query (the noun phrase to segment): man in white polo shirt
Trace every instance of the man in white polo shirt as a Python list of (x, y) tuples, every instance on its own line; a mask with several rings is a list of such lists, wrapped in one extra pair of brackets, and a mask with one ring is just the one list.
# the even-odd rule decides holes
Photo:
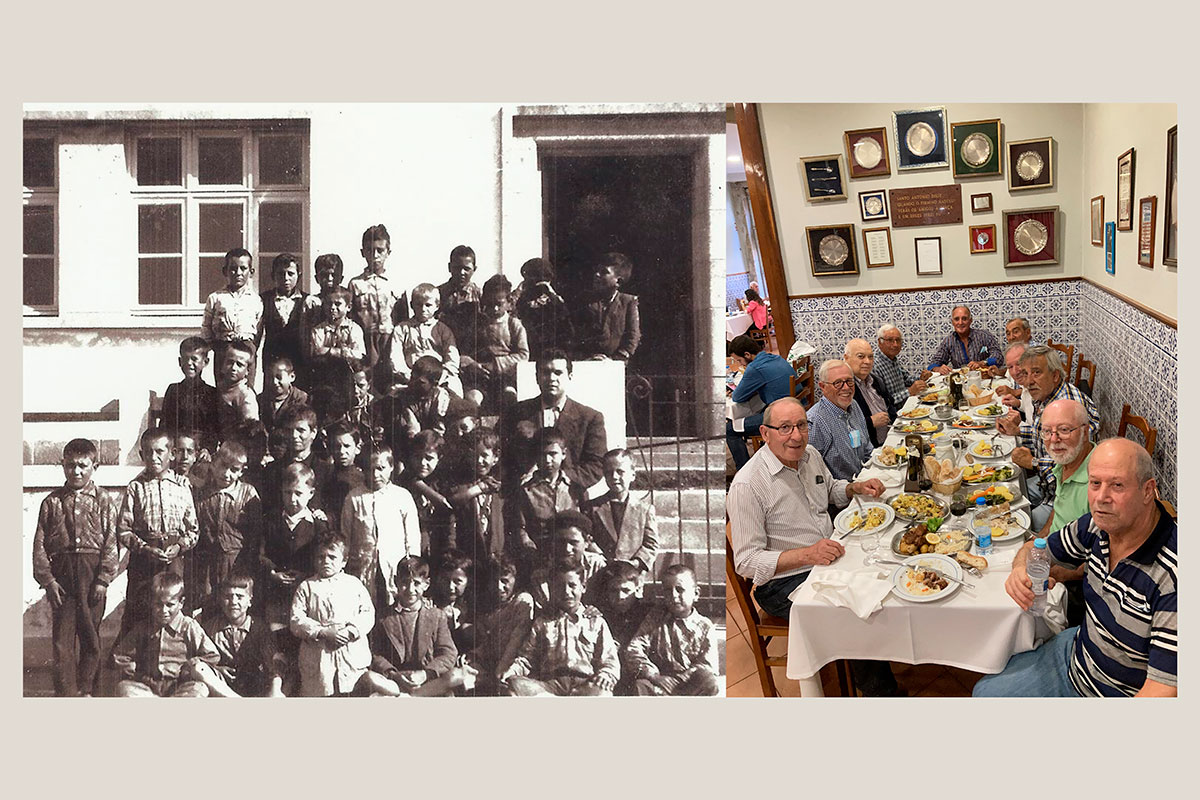
[[(807, 578), (813, 566), (831, 564), (844, 554), (844, 547), (831, 539), (833, 528), (828, 506), (844, 507), (855, 493), (878, 498), (884, 491), (884, 485), (875, 477), (858, 483), (833, 478), (818, 451), (808, 445), (808, 421), (802, 403), (790, 396), (775, 401), (766, 408), (760, 431), (767, 446), (759, 449), (733, 479), (727, 498), (735, 565), (739, 574), (754, 581), (754, 598), (767, 613), (786, 618), (790, 613), (790, 593)], [(855, 678), (864, 695), (891, 695), (899, 692), (888, 665), (876, 662), (852, 662)]]

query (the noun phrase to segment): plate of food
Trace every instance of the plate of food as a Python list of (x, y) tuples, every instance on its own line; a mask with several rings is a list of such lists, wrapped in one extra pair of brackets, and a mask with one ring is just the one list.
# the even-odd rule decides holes
[(936, 432), (942, 428), (942, 424), (928, 419), (923, 419), (911, 420), (898, 418), (893, 427), (894, 430), (901, 433), (911, 433), (926, 434)]
[(894, 554), (903, 557), (933, 553), (943, 554), (952, 556), (957, 552), (968, 552), (975, 540), (974, 534), (965, 530), (940, 528), (935, 532), (929, 532), (924, 523), (917, 523), (895, 534), (892, 538), (891, 550)]
[(908, 411), (899, 412), (899, 416), (908, 419), (921, 419), (927, 417), (932, 413), (932, 409), (926, 406), (919, 405)]
[[(877, 533), (895, 520), (895, 511), (885, 503), (875, 502), (863, 502), (861, 510), (853, 503), (837, 515), (834, 520), (834, 526), (836, 531), (843, 534), (853, 531), (854, 535), (862, 534)], [(865, 511), (865, 524), (863, 524), (864, 518)]]
[(932, 391), (929, 391), (921, 395), (919, 402), (925, 404), (934, 405), (940, 403), (947, 396), (947, 392), (942, 390), (936, 390)]
[(985, 464), (977, 463), (964, 467), (961, 481), (965, 484), (980, 484), (1001, 482), (1013, 480), (1015, 475), (1015, 466), (1010, 463)]
[(949, 510), (948, 504), (928, 494), (908, 493), (901, 493), (887, 500), (898, 518), (909, 521), (923, 522), (932, 517), (946, 518)]
[(974, 490), (963, 497), (964, 504), (969, 508), (975, 508), (978, 500), (981, 496), (985, 501), (986, 506), (997, 506), (1014, 502), (1020, 495), (1006, 484), (1001, 483)]
[(933, 553), (909, 557), (904, 561), (904, 565), (896, 567), (891, 576), (893, 591), (899, 598), (914, 602), (929, 602), (948, 596), (958, 589), (961, 584), (940, 576), (931, 570), (936, 570), (957, 580), (961, 580), (963, 573), (961, 567), (953, 557)]
[(986, 420), (993, 420), (998, 417), (1003, 416), (1007, 413), (1007, 409), (1000, 403), (994, 403), (984, 406), (971, 409), (971, 415), (978, 418)]
[(959, 416), (950, 422), (950, 427), (963, 430), (980, 430), (990, 427), (993, 423), (989, 421), (982, 420), (967, 414)]
[(978, 459), (1000, 459), (1008, 457), (1015, 447), (1012, 443), (999, 439), (992, 441), (988, 439), (980, 439), (969, 446), (967, 452)]
[(986, 521), (991, 529), (992, 538), (994, 543), (1022, 542), (1031, 525), (1031, 518), (1023, 510), (1008, 510), (989, 518), (985, 515), (995, 513), (995, 509), (986, 509), (982, 517), (978, 510), (971, 517), (973, 528)]

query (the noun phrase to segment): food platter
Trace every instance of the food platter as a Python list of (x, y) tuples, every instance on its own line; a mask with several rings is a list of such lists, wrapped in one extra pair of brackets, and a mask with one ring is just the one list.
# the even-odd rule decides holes
[[(862, 502), (862, 508), (867, 512), (869, 520), (873, 516), (878, 516), (881, 521), (873, 525), (868, 522), (868, 526), (853, 531), (853, 535), (878, 533), (892, 523), (895, 518), (895, 512), (889, 505), (879, 502)], [(858, 506), (853, 503), (835, 517), (834, 522), (835, 530), (839, 533), (844, 534), (848, 533), (855, 523), (862, 521)]]
[[(953, 556), (953, 551), (959, 549), (969, 552), (976, 538), (972, 532), (956, 528), (948, 529), (938, 529), (935, 535), (937, 542), (933, 544), (926, 543), (932, 548), (939, 548), (935, 552)], [(915, 552), (902, 550), (902, 544), (907, 534), (911, 538), (920, 538), (926, 535), (919, 532), (924, 530), (924, 525), (916, 525), (897, 532), (892, 538), (891, 549), (893, 554), (902, 558), (921, 554)], [(909, 531), (917, 531), (912, 535)]]
[(898, 416), (907, 419), (919, 419), (927, 417), (932, 413), (932, 409), (927, 406), (919, 405), (910, 410), (900, 412)]
[[(1031, 520), (1028, 514), (1022, 510), (1011, 510), (1004, 518), (1006, 523), (1002, 529), (995, 526), (992, 527), (992, 538), (994, 543), (1022, 542), (1030, 528)], [(971, 517), (972, 528), (975, 528), (975, 518), (978, 512), (972, 512)]]
[(992, 421), (999, 417), (1004, 416), (1008, 410), (1000, 403), (992, 403), (987, 405), (973, 408), (970, 412), (971, 416), (986, 421)]
[(909, 433), (928, 434), (933, 433), (942, 429), (942, 423), (926, 419), (910, 420), (898, 418), (892, 429), (901, 433)]
[(950, 427), (962, 430), (981, 430), (993, 426), (993, 422), (980, 419), (964, 414), (950, 421)]
[(963, 471), (963, 484), (975, 485), (1016, 480), (1016, 469), (1012, 463), (1001, 462), (997, 463), (967, 465)]
[(976, 459), (993, 460), (1007, 458), (1012, 452), (1014, 448), (1013, 443), (997, 438), (994, 442), (987, 439), (978, 439), (968, 447), (967, 452)]
[(1011, 504), (1021, 498), (1021, 493), (1016, 483), (991, 483), (993, 484), (977, 485), (969, 490), (961, 493), (964, 504), (970, 509), (974, 509), (978, 497), (985, 497), (985, 503), (989, 506), (997, 505), (1007, 502)]
[(945, 585), (935, 589), (925, 585), (917, 580), (920, 567), (925, 566), (934, 568), (960, 581), (963, 575), (960, 565), (953, 558), (938, 554), (927, 554), (906, 558), (903, 566), (896, 567), (891, 576), (893, 591), (899, 598), (913, 602), (931, 602), (953, 594), (962, 585), (954, 581), (940, 580)]
[(949, 511), (949, 505), (943, 501), (929, 494), (919, 493), (900, 493), (886, 500), (895, 512), (897, 518), (908, 521), (924, 521), (934, 516), (945, 518)]

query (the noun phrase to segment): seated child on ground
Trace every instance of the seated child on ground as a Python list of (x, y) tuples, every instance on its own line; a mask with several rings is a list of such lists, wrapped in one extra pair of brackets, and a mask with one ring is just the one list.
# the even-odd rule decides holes
[(444, 551), (455, 547), (455, 523), (452, 505), (442, 492), (448, 491), (443, 480), (443, 473), (439, 469), (440, 451), (443, 445), (443, 438), (436, 431), (424, 430), (418, 433), (410, 443), (400, 483), (410, 491), (417, 506), (422, 536), (422, 553), (427, 553), (430, 559), (436, 561)]
[(503, 275), (493, 275), (484, 285), (478, 313), (460, 335), (456, 330), (456, 339), (460, 352), (462, 382), (469, 398), (495, 413), (502, 404), (516, 401), (516, 364), (529, 359), (529, 347), (525, 330), (520, 320), (509, 313), (511, 284)]
[(340, 421), (326, 428), (327, 447), (332, 461), (332, 467), (325, 479), (325, 483), (319, 488), (327, 507), (326, 513), (332, 525), (340, 529), (339, 519), (346, 498), (351, 491), (366, 484), (364, 472), (357, 464), (362, 450), (362, 439), (358, 427)]
[(530, 635), (510, 668), (501, 676), (515, 696), (554, 695), (561, 696), (610, 695), (621, 675), (617, 648), (604, 618), (596, 608), (582, 603), (587, 583), (579, 566), (560, 562), (550, 573), (550, 605), (540, 610), (534, 618)]
[(623, 253), (605, 253), (596, 263), (590, 296), (576, 314), (575, 331), (577, 342), (577, 357), (581, 360), (615, 360), (628, 361), (636, 350), (641, 338), (637, 297), (618, 290), (630, 279), (633, 264)]
[(300, 641), (298, 657), (301, 696), (315, 697), (350, 694), (366, 676), (372, 658), (367, 637), (375, 623), (375, 609), (366, 588), (358, 578), (344, 572), (347, 551), (345, 539), (335, 531), (325, 534), (316, 546), (315, 575), (301, 582), (296, 590), (292, 604), (290, 630)]
[(249, 614), (254, 594), (254, 579), (245, 573), (237, 572), (228, 576), (216, 590), (218, 605), (201, 617), (202, 625), (221, 657), (214, 669), (221, 681), (212, 680), (207, 669), (199, 669), (200, 677), (208, 687), (211, 696), (282, 697), (282, 662), (276, 647), (275, 638), (265, 620)]
[(260, 419), (268, 430), (274, 427), (275, 421), (287, 412), (299, 407), (310, 405), (308, 394), (295, 386), (296, 372), (292, 358), (285, 356), (280, 356), (268, 363), (265, 382), (266, 386), (263, 392), (259, 394), (257, 399)]
[(431, 599), (446, 617), (448, 626), (459, 652), (470, 652), (474, 647), (476, 599), (476, 592), (472, 580), (473, 560), (463, 552), (455, 550), (445, 551), (434, 566), (434, 582), (431, 592)]
[(217, 389), (203, 380), (202, 373), (208, 364), (210, 356), (210, 345), (203, 339), (195, 336), (184, 338), (179, 347), (179, 365), (184, 376), (182, 380), (167, 387), (163, 397), (160, 419), (160, 426), (170, 432), (188, 432), (200, 436), (204, 447), (210, 447), (218, 432), (217, 411), (219, 396)]
[(448, 498), (454, 507), (455, 517), (456, 542), (460, 548), (480, 558), (505, 552), (504, 504), (497, 467), (500, 452), (498, 435), (490, 429), (481, 428), (473, 431), (464, 438), (465, 463), (471, 470), (471, 481), (453, 486)]
[(242, 479), (248, 458), (245, 448), (234, 439), (221, 444), (213, 460), (213, 480), (201, 495), (197, 505), (197, 518), (199, 526), (199, 544), (188, 557), (197, 557), (197, 585), (190, 590), (189, 608), (197, 608), (207, 603), (211, 595), (237, 567), (247, 572), (254, 568), (258, 554), (263, 515), (261, 502), (257, 490)]
[(591, 523), (587, 516), (577, 511), (564, 511), (556, 516), (549, 551), (542, 556), (542, 566), (534, 571), (531, 581), (531, 586), (536, 605), (541, 608), (549, 604), (549, 589), (548, 580), (555, 565), (561, 563), (572, 564), (580, 568), (586, 584), (593, 584), (595, 577), (607, 565), (604, 556), (591, 547)]
[(142, 588), (149, 596), (142, 603), (150, 612), (122, 633), (113, 649), (113, 660), (120, 678), (115, 691), (119, 697), (208, 697), (208, 689), (196, 674), (195, 666), (202, 662), (214, 667), (219, 661), (220, 655), (214, 644), (197, 621), (183, 614), (183, 580), (173, 573), (158, 573)]
[(116, 576), (118, 567), (117, 522), (120, 504), (110, 493), (96, 486), (93, 476), (98, 460), (97, 446), (90, 440), (78, 438), (70, 441), (64, 447), (61, 461), (65, 480), (64, 486), (50, 493), (41, 503), (33, 545), (33, 576), (44, 589), (51, 608), (55, 696), (94, 695), (99, 687), (100, 629), (108, 586)]
[(658, 552), (657, 525), (656, 513), (648, 492), (631, 492), (630, 488), (636, 476), (633, 458), (625, 449), (614, 449), (605, 454), (603, 465), (604, 478), (609, 492), (591, 502), (590, 511), (593, 524), (592, 528), (593, 540), (609, 561), (618, 560), (631, 561), (646, 570), (652, 569)]
[(381, 617), (371, 636), (373, 657), (368, 677), (372, 694), (387, 696), (411, 695), (420, 696), (445, 696), (464, 684), (465, 670), (455, 667), (458, 653), (448, 628), (446, 615), (424, 596), (430, 585), (428, 564), (418, 556), (409, 556), (399, 562), (394, 577), (397, 594), (395, 602)]
[(435, 317), (438, 310), (438, 291), (432, 284), (423, 283), (413, 288), (412, 303), (413, 316), (408, 320), (396, 326), (392, 335), (390, 361), (393, 390), (408, 384), (411, 371), (416, 360), (426, 355), (435, 358), (443, 365), (441, 384), (458, 397), (462, 395), (462, 385), (459, 376), (459, 355), (454, 336), (450, 328)]
[(684, 564), (673, 564), (664, 571), (662, 582), (664, 602), (649, 613), (625, 649), (625, 661), (639, 695), (671, 695), (710, 696), (720, 694), (718, 651), (714, 624), (693, 608), (700, 594), (694, 572)]
[(489, 605), (490, 610), (479, 615), (478, 628), (474, 650), (470, 653), (470, 662), (478, 671), (481, 691), (492, 694), (501, 689), (506, 694), (507, 690), (500, 678), (507, 672), (530, 633), (534, 611), (533, 599), (529, 593), (517, 591), (517, 565), (509, 555), (489, 560), (485, 571), (490, 577), (488, 588), (494, 594)]
[(217, 418), (219, 437), (223, 440), (234, 435), (237, 428), (243, 421), (260, 419), (257, 398), (250, 386), (254, 360), (254, 343), (236, 339), (228, 343), (223, 356), (218, 359), (218, 385), (219, 397)]
[(596, 604), (603, 614), (620, 649), (628, 644), (651, 609), (651, 603), (643, 598), (645, 571), (628, 561), (616, 561), (604, 568), (597, 578), (599, 589)]

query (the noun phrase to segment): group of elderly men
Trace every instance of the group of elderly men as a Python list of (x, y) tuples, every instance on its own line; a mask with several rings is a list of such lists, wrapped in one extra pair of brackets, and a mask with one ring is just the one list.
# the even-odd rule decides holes
[[(1159, 502), (1149, 454), (1137, 443), (1116, 438), (1092, 445), (1100, 430), (1099, 413), (1091, 398), (1069, 383), (1058, 351), (1032, 342), (1029, 322), (1019, 317), (1008, 322), (1004, 349), (989, 332), (972, 328), (969, 308), (952, 309), (953, 332), (939, 345), (929, 369), (913, 379), (896, 361), (904, 343), (899, 329), (887, 323), (877, 331), (878, 354), (863, 338), (846, 343), (843, 359), (824, 361), (816, 374), (822, 397), (808, 412), (785, 388), (774, 397), (763, 393), (764, 380), (754, 389), (768, 406), (755, 422), (766, 446), (742, 462), (727, 497), (736, 570), (754, 582), (756, 601), (769, 614), (788, 617), (792, 594), (815, 566), (833, 563), (845, 552), (832, 538), (832, 517), (855, 493), (878, 497), (885, 487), (877, 480), (854, 481), (908, 396), (922, 393), (931, 374), (963, 366), (988, 370), (994, 377), (1007, 373), (1015, 385), (996, 389), (1010, 412), (997, 420), (1001, 432), (1018, 438), (1011, 460), (1026, 471), (1034, 528), (1047, 539), (1054, 563), (1050, 581), (1064, 581), (1077, 602), (1069, 613), (1070, 627), (1037, 650), (1014, 656), (1003, 673), (980, 680), (975, 694), (1074, 696), (1174, 694), (1176, 685), (1175, 522)], [(864, 696), (902, 694), (886, 662), (850, 662)], [(1024, 609), (1033, 599), (1024, 565), (1030, 542), (1018, 554), (1005, 588)], [(737, 355), (751, 367), (766, 354), (744, 351)], [(772, 371), (787, 381), (779, 365), (768, 359)]]

